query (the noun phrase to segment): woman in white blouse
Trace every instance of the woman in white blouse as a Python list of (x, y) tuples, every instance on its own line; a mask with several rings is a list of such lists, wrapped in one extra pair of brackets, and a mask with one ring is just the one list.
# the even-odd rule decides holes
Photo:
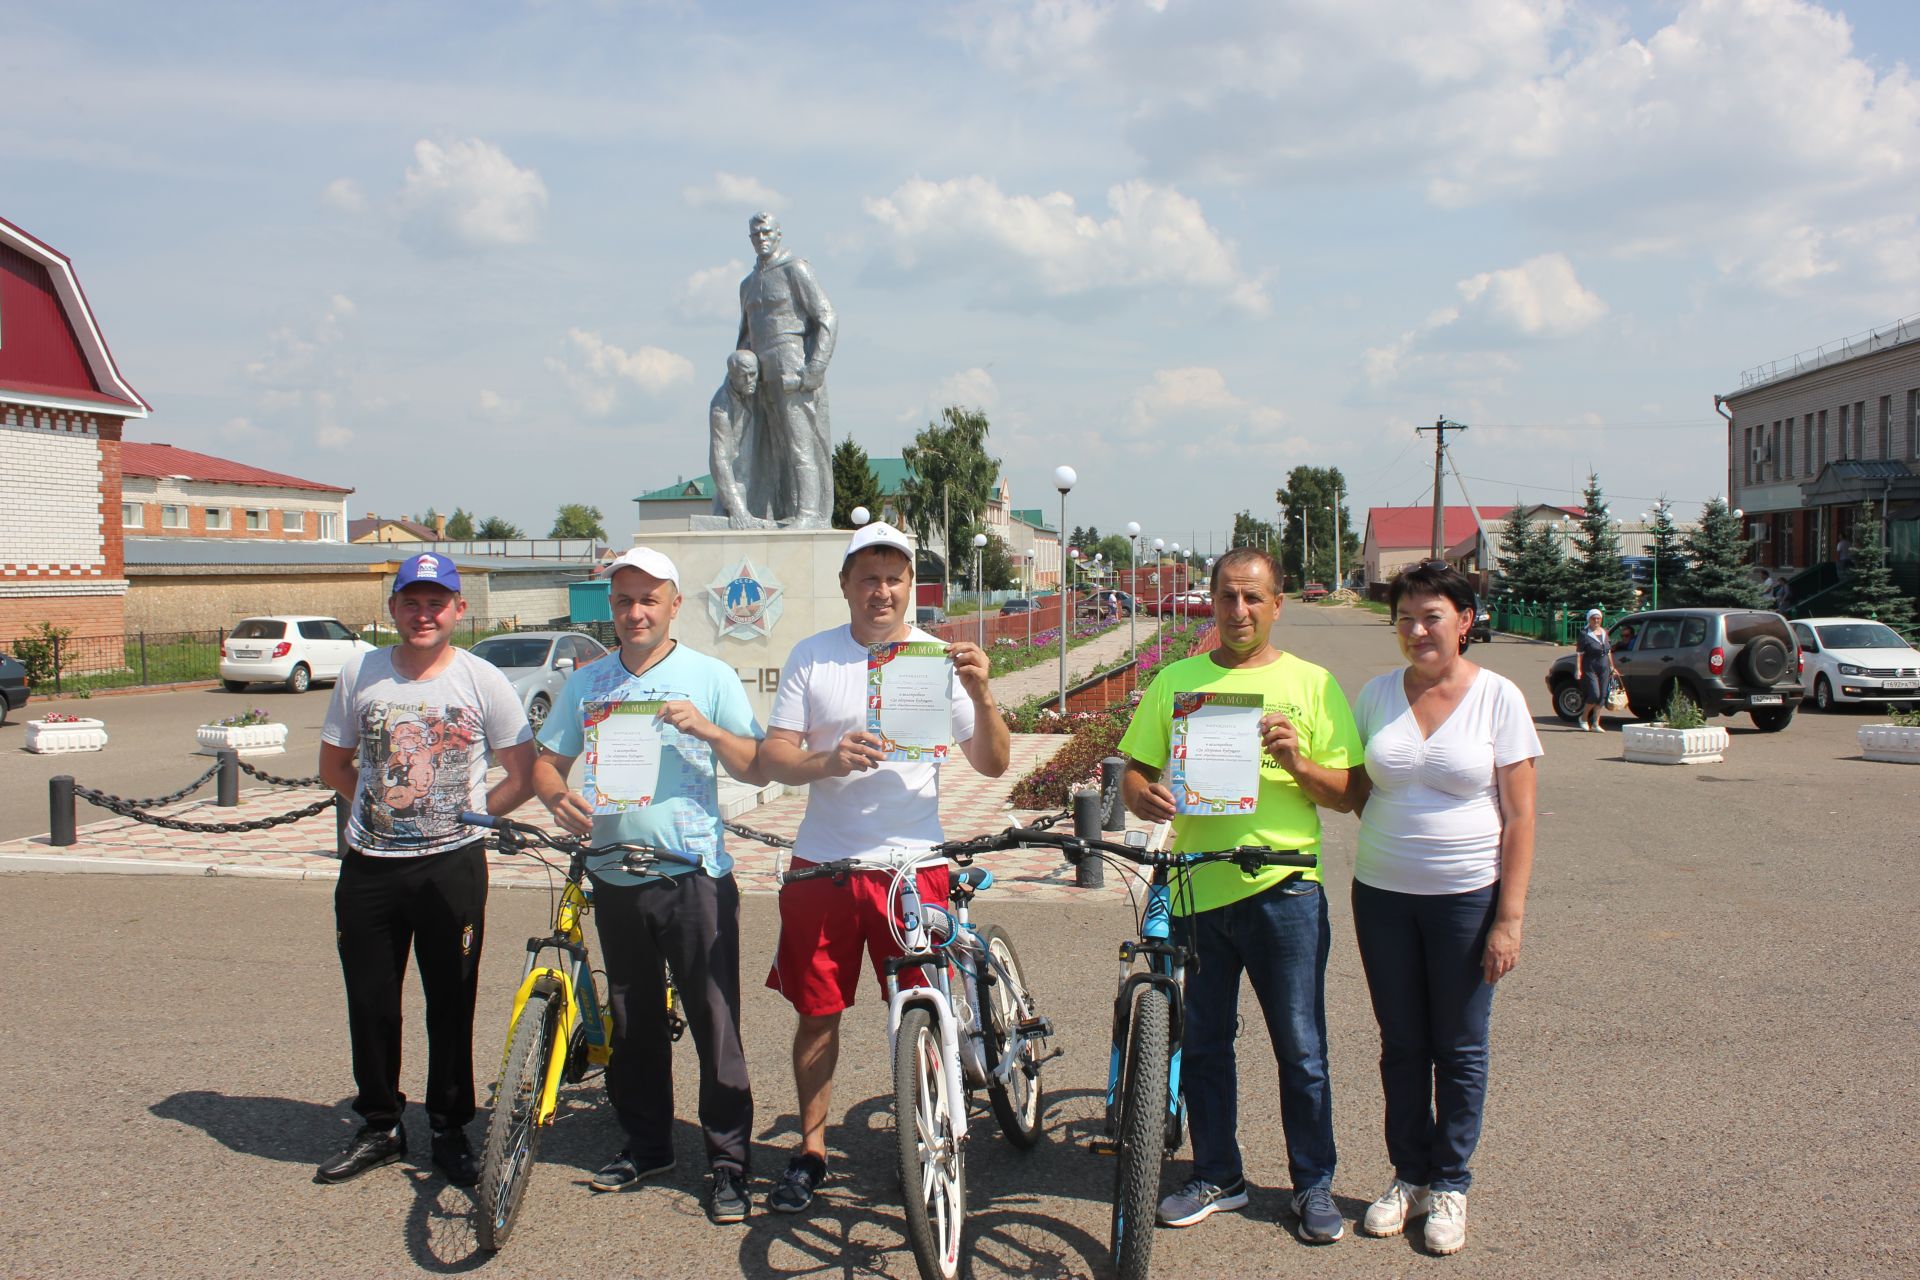
[(1407, 667), (1371, 680), (1355, 703), (1370, 791), (1362, 815), (1352, 894), (1354, 924), (1381, 1036), (1386, 1139), (1395, 1180), (1366, 1213), (1362, 1225), (1371, 1235), (1396, 1235), (1410, 1218), (1426, 1213), (1425, 1240), (1430, 1251), (1449, 1255), (1464, 1246), (1470, 1159), (1478, 1142), (1486, 1088), (1492, 986), (1517, 963), (1533, 852), (1536, 786), (1534, 760), (1543, 752), (1523, 695), (1512, 682), (1465, 659), (1475, 599), (1471, 580), (1440, 561), (1402, 571), (1390, 586), (1389, 605)]

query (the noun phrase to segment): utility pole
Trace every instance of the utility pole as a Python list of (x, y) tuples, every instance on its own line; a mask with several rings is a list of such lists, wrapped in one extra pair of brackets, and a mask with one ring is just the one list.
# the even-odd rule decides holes
[(1445, 550), (1444, 539), (1444, 509), (1443, 472), (1446, 432), (1450, 430), (1461, 431), (1468, 429), (1466, 425), (1437, 416), (1433, 428), (1421, 427), (1416, 432), (1422, 434), (1431, 429), (1436, 433), (1433, 485), (1433, 517), (1431, 558), (1437, 560), (1442, 558)]

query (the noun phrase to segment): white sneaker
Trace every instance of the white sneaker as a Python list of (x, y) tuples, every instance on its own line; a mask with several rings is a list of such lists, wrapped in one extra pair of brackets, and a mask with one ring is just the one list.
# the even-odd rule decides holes
[(1362, 1228), (1368, 1235), (1382, 1237), (1395, 1235), (1402, 1232), (1408, 1219), (1427, 1213), (1431, 1204), (1427, 1186), (1417, 1186), (1396, 1178), (1382, 1195), (1367, 1208), (1362, 1223)]
[(1425, 1229), (1425, 1244), (1429, 1251), (1439, 1255), (1449, 1255), (1459, 1252), (1465, 1245), (1467, 1212), (1465, 1192), (1437, 1191), (1431, 1194), (1429, 1213)]

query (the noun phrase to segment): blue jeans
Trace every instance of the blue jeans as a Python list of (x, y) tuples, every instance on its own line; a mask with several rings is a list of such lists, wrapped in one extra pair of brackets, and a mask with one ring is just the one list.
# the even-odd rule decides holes
[(1482, 979), (1482, 956), (1498, 902), (1498, 884), (1457, 895), (1412, 895), (1374, 888), (1355, 880), (1352, 895), (1355, 931), (1382, 1040), (1380, 1065), (1385, 1103), (1385, 1138), (1397, 1178), (1437, 1190), (1466, 1192), (1472, 1182), (1468, 1164), (1479, 1140), (1485, 1101), (1493, 987)]
[(1331, 944), (1326, 897), (1318, 883), (1296, 882), (1230, 904), (1174, 920), (1177, 939), (1192, 951), (1186, 978), (1183, 1085), (1191, 1120), (1193, 1176), (1221, 1186), (1243, 1175), (1237, 1136), (1237, 1069), (1235, 1045), (1241, 975), (1246, 973), (1260, 1005), (1278, 1063), (1282, 1122), (1294, 1190), (1331, 1185), (1336, 1159), (1326, 1052), (1325, 971)]

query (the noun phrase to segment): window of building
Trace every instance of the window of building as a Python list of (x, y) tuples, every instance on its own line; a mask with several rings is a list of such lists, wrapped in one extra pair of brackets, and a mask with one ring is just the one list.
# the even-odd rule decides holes
[(229, 512), (226, 508), (210, 507), (204, 509), (205, 523), (205, 528), (209, 530), (224, 530), (229, 528)]
[(329, 541), (337, 540), (336, 519), (335, 513), (325, 512), (317, 513), (318, 525), (317, 535), (320, 540)]
[(282, 523), (283, 533), (305, 532), (305, 512), (296, 510), (283, 510), (282, 515)]
[(1818, 443), (1818, 465), (1824, 466), (1829, 458), (1830, 442), (1828, 436), (1828, 411), (1823, 409), (1817, 412), (1816, 436)]
[(1794, 453), (1793, 446), (1793, 424), (1790, 419), (1784, 422), (1784, 428), (1780, 433), (1782, 453), (1780, 474), (1784, 477), (1790, 477), (1794, 475), (1793, 464)]
[(1839, 406), (1838, 417), (1838, 438), (1836, 448), (1836, 458), (1843, 459), (1849, 457), (1848, 446), (1849, 448), (1850, 406), (1845, 404)]
[(1890, 460), (1893, 456), (1891, 396), (1881, 396), (1879, 403), (1879, 425), (1880, 457)]
[(1806, 474), (1812, 475), (1816, 468), (1816, 454), (1813, 435), (1814, 425), (1814, 416), (1810, 413), (1804, 416), (1803, 425), (1803, 455)]
[(1906, 413), (1908, 436), (1908, 457), (1920, 457), (1920, 390), (1910, 390), (1907, 394), (1907, 408)]
[(264, 510), (248, 509), (245, 513), (245, 527), (248, 531), (261, 532), (267, 531), (269, 527), (267, 514)]
[(161, 524), (163, 528), (176, 529), (183, 529), (187, 527), (187, 509), (180, 505), (163, 504), (161, 508)]
[(1866, 405), (1864, 401), (1857, 401), (1854, 406), (1854, 426), (1853, 457), (1862, 458), (1866, 457), (1864, 429)]
[(122, 502), (121, 515), (123, 528), (141, 528), (144, 524), (144, 504), (129, 502)]

